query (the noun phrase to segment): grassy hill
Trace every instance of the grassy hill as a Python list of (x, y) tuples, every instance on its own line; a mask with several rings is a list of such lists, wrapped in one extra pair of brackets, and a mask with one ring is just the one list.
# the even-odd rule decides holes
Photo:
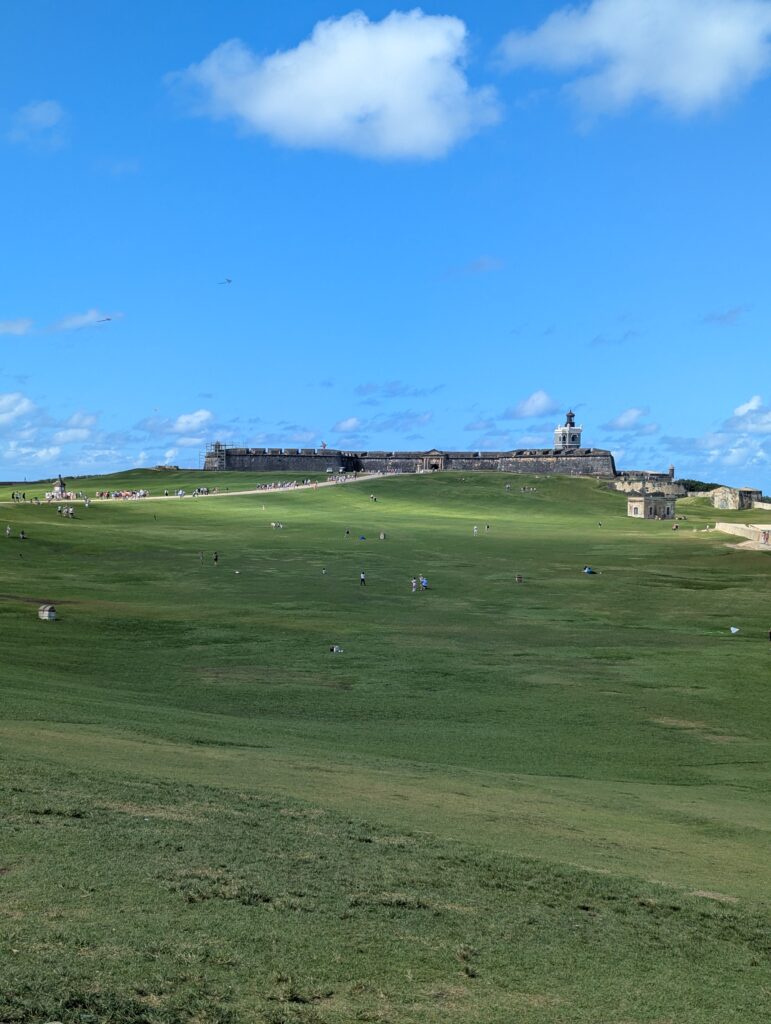
[[(95, 504), (65, 521), (52, 506), (5, 505), (0, 508), (0, 646), (3, 710), (0, 733), (6, 830), (0, 862), (5, 941), (0, 948), (0, 1021), (21, 1021), (392, 1022), (695, 1022), (764, 1020), (769, 985), (769, 683), (771, 610), (768, 555), (736, 548), (725, 535), (702, 532), (716, 517), (705, 498), (680, 502), (681, 528), (626, 519), (626, 499), (593, 481), (480, 474), (438, 474), (331, 488), (238, 497)], [(214, 474), (137, 471), (76, 483), (79, 490), (147, 486), (154, 493), (212, 483)], [(229, 473), (213, 485), (240, 489), (274, 477)], [(39, 623), (35, 610), (45, 600), (57, 604), (59, 622)], [(412, 594), (410, 578), (426, 574), (430, 591)], [(719, 513), (722, 520), (752, 521), (752, 513)]]

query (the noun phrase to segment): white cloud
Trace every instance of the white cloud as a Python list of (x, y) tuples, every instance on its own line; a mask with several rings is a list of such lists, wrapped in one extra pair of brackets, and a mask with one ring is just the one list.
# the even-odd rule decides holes
[(351, 417), (338, 421), (331, 429), (336, 432), (348, 433), (360, 429), (363, 425), (361, 420), (356, 417)]
[(629, 408), (604, 425), (604, 429), (615, 430), (631, 430), (637, 428), (642, 417), (646, 414), (646, 410), (639, 408)]
[(13, 116), (11, 129), (7, 136), (10, 141), (16, 143), (31, 143), (56, 148), (64, 142), (63, 127), (66, 117), (65, 109), (55, 100), (32, 102), (20, 108)]
[(90, 435), (90, 430), (83, 428), (68, 428), (56, 432), (53, 436), (53, 441), (57, 444), (63, 444), (86, 440)]
[(81, 314), (74, 314), (64, 318), (55, 324), (53, 329), (59, 331), (74, 330), (94, 326), (100, 323), (120, 318), (123, 314), (119, 313), (106, 314), (97, 309), (91, 309)]
[(170, 82), (193, 88), (202, 98), (197, 111), (217, 119), (234, 118), (245, 132), (264, 134), (288, 146), (333, 149), (365, 156), (387, 158), (439, 158), (455, 145), (501, 117), (493, 88), (471, 89), (463, 70), (467, 31), (464, 22), (455, 17), (426, 15), (418, 9), (408, 12), (392, 12), (380, 22), (372, 22), (360, 11), (317, 23), (310, 36), (295, 48), (264, 57), (254, 54), (238, 38), (223, 43), (198, 64), (169, 77)]
[(95, 425), (97, 418), (97, 416), (79, 411), (71, 416), (66, 422), (66, 426), (71, 427), (76, 427), (89, 428)]
[(9, 443), (7, 447), (3, 452), (3, 457), (5, 460), (25, 464), (40, 462), (44, 462), (57, 457), (62, 450), (56, 446), (51, 446), (38, 449), (30, 446), (20, 445), (16, 439)]
[(30, 457), (37, 461), (43, 462), (58, 457), (61, 452), (61, 448), (57, 446), (52, 446), (40, 449), (30, 453)]
[(177, 448), (170, 448), (164, 452), (164, 460), (167, 464), (169, 462), (177, 456), (178, 452)]
[(742, 418), (739, 428), (750, 434), (771, 434), (771, 409), (766, 409), (768, 408), (755, 411)]
[(771, 435), (771, 407), (764, 406), (760, 395), (754, 395), (746, 402), (738, 406), (734, 411), (734, 415), (723, 424), (723, 428), (732, 433), (742, 435), (746, 438), (750, 435)]
[(639, 100), (650, 99), (684, 117), (716, 105), (750, 85), (768, 71), (771, 64), (771, 4), (764, 0), (595, 0), (580, 7), (566, 7), (551, 14), (534, 32), (512, 32), (504, 39), (501, 47), (504, 60), (510, 67), (533, 66), (560, 72), (584, 71), (568, 87), (586, 109), (596, 112), (620, 110)]
[[(171, 432), (185, 434), (195, 431), (209, 423), (213, 420), (213, 413), (205, 409), (200, 409), (191, 413), (179, 415), (170, 428)], [(181, 439), (179, 443), (183, 443)]]
[(176, 439), (179, 446), (184, 447), (201, 447), (205, 442), (205, 437), (181, 436)]
[(31, 330), (33, 326), (33, 320), (25, 318), (21, 318), (13, 320), (0, 321), (0, 335), (7, 335), (22, 336), (28, 334)]
[(33, 402), (21, 393), (16, 392), (0, 394), (0, 425), (7, 424), (24, 415), (33, 411), (35, 407)]
[(742, 417), (761, 408), (762, 404), (762, 399), (760, 395), (755, 395), (746, 402), (738, 406), (734, 411), (734, 415), (737, 417)]
[(503, 419), (531, 418), (549, 415), (558, 411), (559, 407), (558, 403), (543, 390), (538, 390), (503, 413)]

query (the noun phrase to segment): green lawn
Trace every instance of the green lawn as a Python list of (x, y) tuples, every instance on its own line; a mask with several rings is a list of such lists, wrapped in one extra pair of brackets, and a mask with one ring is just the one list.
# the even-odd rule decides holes
[[(259, 473), (230, 471), (222, 472), (206, 472), (199, 470), (182, 469), (174, 471), (162, 471), (150, 469), (136, 469), (108, 475), (67, 477), (65, 481), (71, 491), (82, 492), (93, 499), (96, 491), (129, 490), (149, 490), (152, 496), (162, 496), (165, 489), (172, 495), (181, 488), (188, 493), (200, 486), (221, 491), (241, 491), (276, 482), (327, 479), (327, 474), (293, 473)], [(0, 501), (10, 501), (13, 492), (22, 492), (30, 501), (36, 497), (43, 501), (46, 493), (50, 492), (53, 482), (48, 479), (40, 481), (25, 481), (20, 483), (0, 485)]]
[[(1, 1021), (128, 1022), (422, 1022), (650, 1024), (765, 1021), (771, 981), (768, 895), (771, 890), (769, 711), (771, 558), (704, 529), (717, 515), (704, 499), (678, 502), (682, 528), (627, 519), (626, 498), (593, 481), (480, 474), (390, 478), (345, 487), (200, 500), (95, 504), (64, 521), (51, 506), (0, 505), (0, 655), (3, 709), (0, 731), (5, 826), (0, 847)], [(71, 484), (88, 492), (115, 487), (243, 489), (275, 476), (138, 471)], [(37, 604), (54, 601), (60, 621), (38, 622)], [(410, 577), (423, 572), (430, 592), (411, 594)], [(720, 512), (719, 518), (749, 523), (757, 514)]]

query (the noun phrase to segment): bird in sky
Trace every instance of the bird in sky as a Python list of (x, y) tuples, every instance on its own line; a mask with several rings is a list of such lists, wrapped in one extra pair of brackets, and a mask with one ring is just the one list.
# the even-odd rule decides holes
[(228, 285), (232, 283), (232, 279), (231, 279), (227, 277), (222, 281), (218, 283), (221, 284)]

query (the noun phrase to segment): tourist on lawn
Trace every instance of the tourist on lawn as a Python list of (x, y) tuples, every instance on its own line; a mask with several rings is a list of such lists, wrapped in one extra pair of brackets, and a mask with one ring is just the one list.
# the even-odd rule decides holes
[(363, 570), (360, 574), (360, 586), (366, 586), (366, 575), (364, 571)]

